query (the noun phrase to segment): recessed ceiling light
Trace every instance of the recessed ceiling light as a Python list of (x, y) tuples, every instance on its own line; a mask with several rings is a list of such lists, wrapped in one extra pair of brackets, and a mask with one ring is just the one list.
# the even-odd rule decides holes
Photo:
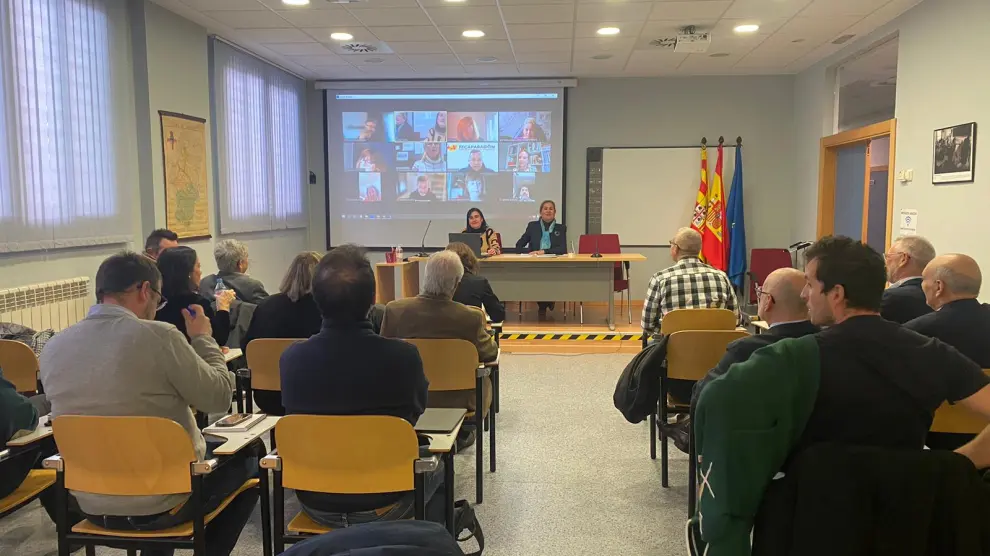
[(616, 27), (604, 27), (597, 30), (597, 35), (610, 36), (616, 35), (620, 33), (620, 29)]
[(480, 30), (466, 30), (462, 32), (462, 36), (466, 38), (481, 38), (485, 36), (484, 32)]
[(330, 38), (334, 40), (341, 41), (347, 41), (353, 39), (353, 35), (349, 33), (343, 32), (334, 32), (336, 33), (331, 33)]
[(598, 54), (591, 56), (591, 59), (598, 60), (605, 60), (610, 59), (614, 56), (611, 54)]
[(282, 0), (283, 4), (291, 6), (304, 6), (310, 4), (310, 0)]
[(759, 30), (760, 26), (756, 24), (745, 24), (734, 27), (734, 33), (745, 34), (753, 33)]
[(366, 61), (364, 62), (371, 64), (380, 64), (384, 62), (384, 59), (380, 58), (369, 58), (364, 60)]
[(730, 54), (728, 53), (714, 53), (709, 55), (709, 57), (716, 58), (722, 58), (730, 56)]
[(498, 58), (493, 56), (484, 56), (476, 59), (476, 62), (481, 63), (493, 63), (498, 61)]

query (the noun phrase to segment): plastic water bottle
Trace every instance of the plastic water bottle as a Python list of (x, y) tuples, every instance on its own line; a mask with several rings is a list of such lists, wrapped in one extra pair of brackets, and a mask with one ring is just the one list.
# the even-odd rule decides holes
[(398, 246), (395, 251), (396, 257), (396, 262), (402, 262), (403, 256), (403, 248), (400, 246)]
[(218, 297), (221, 292), (228, 290), (227, 286), (226, 286), (221, 278), (217, 278), (214, 290), (215, 297)]

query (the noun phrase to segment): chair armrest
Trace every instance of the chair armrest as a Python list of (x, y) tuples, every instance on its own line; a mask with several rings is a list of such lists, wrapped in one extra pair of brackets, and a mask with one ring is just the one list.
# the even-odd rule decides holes
[(439, 457), (434, 455), (426, 458), (420, 458), (414, 461), (414, 473), (422, 473), (436, 471), (439, 466)]
[(248, 368), (240, 368), (235, 371), (235, 375), (241, 378), (251, 378), (251, 370)]
[(482, 378), (491, 375), (492, 368), (486, 364), (481, 364), (477, 369), (476, 374), (476, 378)]
[(60, 472), (64, 470), (64, 463), (62, 457), (57, 454), (44, 459), (42, 463), (44, 469), (54, 470)]
[(268, 469), (277, 471), (281, 470), (281, 457), (277, 454), (277, 450), (273, 450), (271, 453), (265, 456), (260, 460), (259, 464), (262, 469)]
[(0, 462), (1, 462), (9, 458), (11, 454), (11, 450), (9, 449), (5, 449), (1, 451), (0, 452)]
[(193, 462), (191, 465), (191, 472), (195, 475), (207, 475), (213, 472), (219, 466), (219, 461), (216, 457), (209, 460)]

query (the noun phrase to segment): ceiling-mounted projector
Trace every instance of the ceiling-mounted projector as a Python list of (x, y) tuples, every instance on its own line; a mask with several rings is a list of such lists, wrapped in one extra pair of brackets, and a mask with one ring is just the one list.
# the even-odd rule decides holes
[(706, 53), (711, 44), (711, 34), (708, 32), (697, 33), (692, 25), (683, 29), (681, 33), (677, 35), (674, 51), (680, 53)]

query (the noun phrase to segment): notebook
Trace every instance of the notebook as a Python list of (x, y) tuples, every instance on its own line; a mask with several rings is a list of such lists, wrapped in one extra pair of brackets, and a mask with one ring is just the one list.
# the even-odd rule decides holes
[(468, 411), (462, 408), (427, 408), (425, 412), (420, 416), (414, 427), (417, 432), (430, 433), (439, 433), (446, 434), (451, 432), (464, 417)]

